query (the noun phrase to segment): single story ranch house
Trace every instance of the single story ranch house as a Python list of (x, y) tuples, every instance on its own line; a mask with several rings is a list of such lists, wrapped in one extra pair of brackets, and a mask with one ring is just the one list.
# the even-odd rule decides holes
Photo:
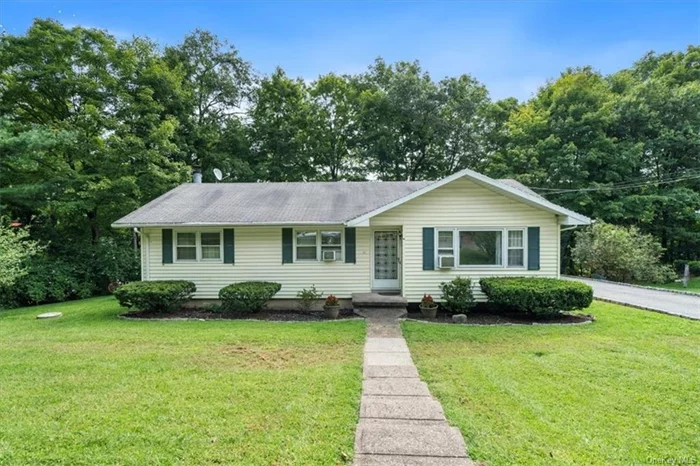
[(476, 299), (483, 299), (477, 280), (486, 276), (525, 276), (560, 277), (560, 234), (562, 229), (591, 223), (589, 218), (550, 202), (514, 180), (496, 180), (467, 169), (437, 181), (382, 182), (201, 183), (199, 177), (168, 192), (114, 223), (116, 228), (137, 228), (142, 237), (141, 270), (143, 280), (190, 280), (197, 285), (196, 299), (217, 299), (219, 290), (229, 284), (242, 281), (275, 281), (283, 286), (275, 298), (294, 299), (299, 291), (314, 286), (325, 295), (334, 294), (340, 298), (350, 298), (353, 293), (375, 292), (401, 295), (410, 302), (418, 302), (426, 292), (439, 300), (441, 283), (459, 276), (472, 278)]

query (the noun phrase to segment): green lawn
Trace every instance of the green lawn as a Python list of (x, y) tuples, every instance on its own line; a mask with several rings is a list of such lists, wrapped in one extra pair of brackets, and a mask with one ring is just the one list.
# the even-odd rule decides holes
[[(325, 465), (342, 464), (351, 458), (361, 390), (362, 347), (365, 333), (363, 322), (310, 323), (165, 321), (128, 321), (115, 318), (122, 311), (112, 297), (105, 297), (62, 304), (0, 312), (0, 464), (136, 464), (228, 464), (263, 465), (314, 464)], [(35, 320), (36, 313), (59, 310), (65, 315), (59, 320)]]
[(478, 327), (404, 322), (403, 329), (422, 377), (442, 403), (449, 421), (461, 429), (473, 458), (489, 465), (622, 465), (660, 463), (666, 458), (699, 460), (700, 442), (700, 322), (595, 301), (589, 310), (599, 319), (592, 324), (579, 326), (524, 327)]
[(663, 284), (654, 284), (648, 285), (653, 287), (664, 288), (676, 290), (700, 293), (700, 277), (694, 277), (689, 280), (687, 288), (684, 288), (682, 283), (678, 282), (667, 283)]

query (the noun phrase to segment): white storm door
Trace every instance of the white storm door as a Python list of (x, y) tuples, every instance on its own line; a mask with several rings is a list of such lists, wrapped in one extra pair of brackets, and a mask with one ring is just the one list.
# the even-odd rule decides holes
[(399, 232), (394, 229), (389, 231), (374, 231), (373, 236), (373, 289), (400, 290), (400, 279), (399, 262), (400, 253)]

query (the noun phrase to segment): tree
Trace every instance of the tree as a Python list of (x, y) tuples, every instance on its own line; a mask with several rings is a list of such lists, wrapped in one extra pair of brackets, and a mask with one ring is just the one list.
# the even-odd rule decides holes
[(367, 72), (359, 78), (360, 130), (359, 140), (363, 158), (367, 161), (370, 170), (385, 180), (412, 180), (441, 178), (465, 167), (476, 168), (485, 161), (487, 154), (484, 145), (487, 127), (485, 111), (488, 103), (488, 94), (484, 86), (468, 75), (445, 79), (436, 84), (417, 62), (399, 62), (392, 65), (387, 64), (381, 59), (377, 59)]
[(439, 171), (437, 159), (441, 157), (434, 149), (439, 145), (445, 131), (440, 111), (445, 96), (439, 90), (428, 74), (422, 71), (418, 62), (399, 62), (393, 65), (388, 65), (381, 59), (377, 59), (366, 74), (361, 78), (363, 82), (360, 103), (362, 110), (361, 123), (363, 155), (371, 171), (377, 174), (381, 180), (411, 180), (435, 178)]
[(659, 238), (670, 259), (687, 257), (700, 248), (700, 217), (695, 213), (700, 207), (700, 99), (700, 47), (690, 46), (686, 53), (648, 54), (631, 69), (617, 73), (612, 78), (621, 90), (621, 95), (616, 109), (619, 123), (616, 136), (622, 140), (632, 141), (640, 147), (639, 177), (646, 183), (638, 189), (628, 190), (623, 201), (624, 210), (634, 212), (634, 219), (624, 218), (624, 223), (634, 223)]
[(487, 134), (490, 117), (495, 118), (495, 112), (489, 113), (489, 105), (488, 92), (484, 86), (469, 75), (463, 75), (456, 78), (446, 78), (438, 84), (439, 91), (444, 94), (444, 103), (441, 110), (444, 132), (440, 150), (444, 153), (442, 160), (437, 157), (440, 167), (439, 177), (447, 176), (464, 168), (479, 170), (485, 163), (489, 154), (490, 147)]
[(241, 116), (247, 110), (253, 79), (250, 64), (241, 58), (236, 48), (209, 32), (198, 29), (186, 36), (182, 44), (166, 48), (164, 54), (167, 64), (176, 75), (183, 93), (168, 106), (168, 111), (177, 117), (180, 125), (175, 141), (178, 148), (178, 159), (190, 165), (200, 166), (203, 170), (205, 180), (213, 181), (212, 168), (218, 168), (231, 175), (231, 180), (248, 181), (252, 175), (245, 136), (245, 131), (241, 130)]
[[(183, 180), (185, 175), (184, 167), (168, 158), (175, 149), (172, 140), (178, 122), (163, 112), (164, 103), (173, 92), (173, 79), (160, 60), (152, 43), (139, 39), (121, 43), (102, 31), (80, 28), (66, 29), (56, 22), (37, 20), (24, 36), (5, 36), (0, 39), (0, 82), (4, 91), (0, 96), (0, 110), (7, 118), (2, 125), (0, 146), (12, 154), (10, 160), (0, 165), (0, 177), (4, 180), (3, 201), (16, 218), (34, 218), (38, 225), (34, 230), (38, 235), (72, 237), (74, 242), (86, 236), (94, 245), (112, 221)], [(23, 144), (31, 150), (20, 154)], [(27, 191), (33, 194), (29, 200), (23, 196)]]
[(312, 122), (309, 128), (312, 133), (313, 157), (319, 179), (328, 179), (332, 181), (343, 179), (366, 179), (367, 169), (358, 152), (358, 121), (359, 117), (358, 90), (354, 82), (346, 76), (338, 76), (332, 73), (321, 77), (311, 85), (309, 91), (311, 100), (310, 105)]
[(250, 113), (252, 121), (250, 127), (251, 149), (254, 164), (258, 179), (273, 181), (301, 181), (314, 179), (316, 175), (313, 148), (311, 139), (312, 113), (311, 106), (306, 86), (302, 80), (288, 78), (282, 69), (278, 68), (271, 76), (262, 80), (259, 87), (253, 92), (253, 105)]
[(42, 249), (37, 242), (29, 239), (29, 233), (26, 228), (8, 226), (8, 222), (6, 218), (0, 218), (0, 290), (9, 288), (13, 286), (15, 282), (27, 274), (27, 261)]
[[(589, 216), (613, 219), (621, 194), (611, 186), (634, 177), (638, 173), (640, 148), (632, 143), (623, 145), (610, 132), (616, 123), (613, 110), (616, 97), (605, 79), (589, 68), (568, 70), (557, 80), (543, 87), (534, 98), (513, 112), (505, 126), (508, 134), (506, 145), (495, 154), (487, 171), (495, 177), (515, 177), (526, 185), (547, 188), (542, 192), (552, 200)], [(580, 191), (592, 187), (604, 188), (599, 191)]]
[(636, 227), (619, 227), (600, 221), (583, 230), (576, 232), (576, 244), (572, 250), (572, 256), (575, 264), (583, 274), (588, 276), (593, 275), (620, 282), (664, 283), (676, 277), (671, 267), (661, 265), (660, 260), (663, 250), (662, 246), (653, 236), (641, 233)]

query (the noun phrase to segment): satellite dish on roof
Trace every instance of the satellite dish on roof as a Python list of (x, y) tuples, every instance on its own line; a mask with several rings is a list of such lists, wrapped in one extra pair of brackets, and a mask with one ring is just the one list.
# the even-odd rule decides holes
[(223, 177), (223, 174), (221, 170), (217, 168), (214, 168), (213, 171), (214, 175), (218, 181), (222, 181)]

